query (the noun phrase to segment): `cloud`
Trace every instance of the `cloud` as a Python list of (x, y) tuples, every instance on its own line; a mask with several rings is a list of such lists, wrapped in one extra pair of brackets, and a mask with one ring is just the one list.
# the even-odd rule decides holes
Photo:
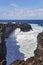
[(43, 9), (34, 9), (36, 10), (28, 9), (14, 9), (16, 10), (5, 11), (7, 12), (0, 13), (0, 19), (43, 19)]
[(17, 7), (19, 6), (15, 3), (10, 4), (11, 7)]

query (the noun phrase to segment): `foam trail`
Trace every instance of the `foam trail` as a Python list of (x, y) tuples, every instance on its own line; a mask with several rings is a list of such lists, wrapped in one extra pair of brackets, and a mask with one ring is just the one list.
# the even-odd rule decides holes
[[(28, 58), (32, 56), (34, 56), (34, 53), (33, 53), (37, 46), (35, 34), (34, 36), (35, 31), (34, 33), (34, 31), (24, 32), (21, 31), (16, 37), (16, 39), (18, 43), (16, 44), (20, 45), (20, 50), (19, 48), (20, 52), (21, 52), (26, 55), (23, 56), (25, 56), (24, 61), (27, 57)], [(35, 45), (35, 43), (36, 43), (36, 44)]]

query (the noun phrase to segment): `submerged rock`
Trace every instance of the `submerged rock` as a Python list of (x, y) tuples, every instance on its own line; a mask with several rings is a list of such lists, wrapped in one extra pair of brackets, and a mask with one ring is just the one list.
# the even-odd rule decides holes
[[(29, 58), (25, 61), (24, 60), (20, 61), (19, 59), (17, 62), (17, 60), (10, 64), (10, 65), (43, 65), (43, 32), (39, 33), (39, 35), (37, 37), (37, 49), (34, 51), (35, 55), (33, 57)], [(22, 63), (23, 63), (24, 64), (22, 64)]]

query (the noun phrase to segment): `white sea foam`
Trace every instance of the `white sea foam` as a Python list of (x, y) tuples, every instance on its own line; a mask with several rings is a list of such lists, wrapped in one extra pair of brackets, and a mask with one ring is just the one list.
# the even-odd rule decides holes
[[(23, 60), (24, 59), (25, 60), (30, 57), (33, 56), (34, 56), (34, 50), (36, 49), (37, 45), (37, 37), (38, 33), (42, 32), (43, 31), (43, 27), (39, 26), (36, 24), (31, 24), (31, 25), (33, 29), (33, 30), (27, 32), (23, 32), (19, 29), (21, 28), (17, 28), (14, 32), (13, 30), (13, 34), (12, 32), (10, 36), (6, 41), (7, 51), (7, 65), (8, 65), (15, 60), (19, 59)], [(24, 55), (25, 56), (22, 55), (23, 53)], [(19, 48), (18, 49), (18, 47), (19, 47)]]

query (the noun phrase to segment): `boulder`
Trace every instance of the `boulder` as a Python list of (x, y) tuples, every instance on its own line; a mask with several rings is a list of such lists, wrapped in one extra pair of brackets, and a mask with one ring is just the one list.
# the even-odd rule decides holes
[(19, 26), (21, 30), (21, 31), (26, 32), (32, 30), (32, 28), (30, 24), (26, 23), (22, 24), (19, 25)]

